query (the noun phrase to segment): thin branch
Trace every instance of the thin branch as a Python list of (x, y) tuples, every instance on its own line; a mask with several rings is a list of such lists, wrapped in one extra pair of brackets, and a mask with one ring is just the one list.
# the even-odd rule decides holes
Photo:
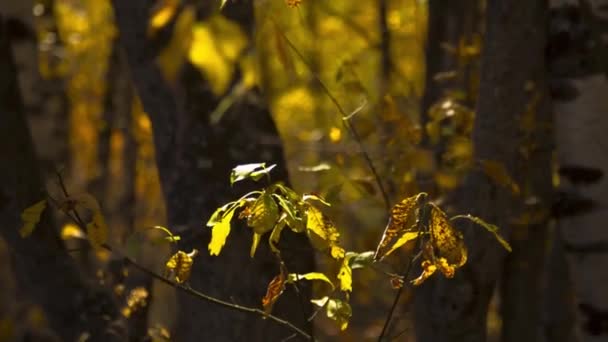
[(378, 172), (364, 146), (361, 138), (355, 128), (351, 123), (349, 119), (349, 115), (339, 103), (336, 98), (325, 84), (315, 72), (311, 65), (301, 53), (282, 31), (279, 31), (287, 43), (307, 68), (318, 83), (323, 91), (338, 110), (341, 115), (343, 125), (359, 146), (361, 155), (362, 155), (374, 177), (382, 196), (387, 211), (390, 211), (390, 202), (388, 194), (384, 187), (384, 186)]
[[(225, 301), (208, 295), (191, 288), (190, 286), (180, 284), (171, 280), (140, 264), (134, 259), (115, 250), (108, 244), (102, 244), (103, 248), (114, 254), (119, 254), (124, 261), (138, 270), (153, 278), (158, 280), (167, 285), (171, 286), (196, 298), (230, 309), (243, 312), (255, 314), (259, 315), (262, 319), (270, 319), (276, 323), (287, 327), (308, 340), (313, 340), (312, 336), (308, 334), (290, 322), (282, 319), (257, 308), (243, 306)], [(78, 215), (77, 210), (73, 209), (67, 214), (80, 228), (86, 230), (86, 226), (84, 222)], [(59, 184), (65, 196), (69, 196), (61, 175), (58, 171)], [(57, 205), (57, 201), (53, 201)]]

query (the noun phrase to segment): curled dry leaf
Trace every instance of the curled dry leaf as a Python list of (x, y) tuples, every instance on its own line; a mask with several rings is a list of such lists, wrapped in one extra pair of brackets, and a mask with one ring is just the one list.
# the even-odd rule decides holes
[(266, 295), (262, 298), (262, 302), (263, 308), (265, 313), (270, 314), (273, 306), (276, 302), (285, 289), (285, 285), (287, 278), (285, 267), (282, 264), (281, 267), (280, 274), (274, 277), (268, 285)]
[(175, 278), (175, 281), (180, 284), (186, 282), (189, 278), (191, 270), (193, 263), (193, 258), (198, 254), (198, 250), (193, 249), (191, 253), (186, 253), (182, 251), (178, 251), (167, 261), (166, 266), (166, 270), (168, 274)]

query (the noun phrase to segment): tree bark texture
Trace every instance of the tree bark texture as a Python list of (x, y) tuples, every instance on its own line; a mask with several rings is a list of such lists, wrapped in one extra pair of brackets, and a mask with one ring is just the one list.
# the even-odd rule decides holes
[(28, 128), (17, 80), (17, 72), (10, 47), (9, 37), (4, 20), (0, 17), (0, 163), (0, 233), (8, 246), (19, 292), (30, 298), (44, 309), (51, 328), (61, 340), (73, 341), (87, 331), (95, 341), (105, 341), (120, 340), (121, 332), (118, 326), (112, 326), (113, 320), (117, 315), (117, 309), (109, 293), (96, 289), (83, 279), (74, 261), (66, 252), (49, 210), (45, 211), (34, 233), (28, 238), (19, 237), (18, 231), (22, 224), (20, 214), (27, 207), (45, 198), (44, 186), (40, 174), (30, 133)]
[[(510, 236), (513, 229), (513, 254), (508, 256), (503, 283), (504, 297), (510, 303), (503, 303), (503, 322), (505, 330), (518, 328), (503, 335), (507, 341), (521, 335), (521, 340), (534, 341), (540, 329), (540, 301), (543, 258), (543, 244), (548, 214), (535, 222), (511, 228), (510, 222), (527, 211), (541, 211), (550, 205), (552, 193), (550, 161), (553, 146), (551, 113), (545, 83), (545, 21), (548, 3), (543, 0), (489, 0), (486, 7), (485, 34), (482, 51), (480, 89), (477, 103), (473, 137), (475, 168), (466, 178), (464, 185), (454, 195), (451, 201), (456, 213), (471, 213), (499, 226), (503, 235)], [(505, 263), (505, 252), (487, 232), (470, 224), (457, 225), (464, 230), (466, 243), (469, 248), (469, 261), (453, 280), (435, 277), (420, 287), (416, 297), (416, 331), (419, 341), (485, 341), (488, 304)], [(484, 160), (495, 161), (503, 165), (522, 190), (519, 194), (493, 181), (480, 170), (479, 164)]]

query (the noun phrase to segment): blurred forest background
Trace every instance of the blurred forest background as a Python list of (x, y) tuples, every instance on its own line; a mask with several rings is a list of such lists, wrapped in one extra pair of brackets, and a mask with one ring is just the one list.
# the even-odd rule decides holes
[[(230, 169), (240, 164), (263, 162), (278, 165), (270, 174), (273, 181), (284, 181), (299, 192), (319, 195), (332, 204), (323, 210), (340, 230), (341, 245), (348, 251), (375, 251), (394, 203), (423, 191), (452, 215), (470, 213), (496, 225), (514, 249), (508, 254), (485, 230), (459, 221), (469, 252), (468, 263), (451, 280), (437, 274), (418, 287), (408, 284), (421, 267), (409, 272), (383, 341), (608, 341), (608, 212), (604, 206), (607, 197), (608, 139), (608, 1), (596, 0), (331, 0), (0, 0), (0, 341), (268, 341), (299, 340), (303, 337), (271, 320), (204, 301), (147, 274), (122, 256), (162, 275), (168, 258), (176, 251), (198, 249), (189, 283), (193, 289), (232, 303), (260, 309), (268, 284), (280, 269), (264, 239), (254, 259), (249, 256), (251, 233), (245, 224), (235, 224), (221, 256), (208, 256), (210, 229), (204, 225), (216, 208), (262, 185), (252, 183), (229, 185)], [(344, 331), (323, 313), (307, 320), (315, 308), (308, 302), (327, 289), (313, 281), (287, 289), (272, 311), (321, 341), (378, 341), (400, 283), (396, 277), (413, 256), (412, 248), (395, 252), (378, 271), (371, 268), (354, 271), (351, 297), (352, 317)], [(91, 194), (98, 202), (110, 232), (107, 242), (114, 250), (90, 248), (84, 231), (60, 211), (46, 210), (31, 237), (19, 236), (22, 211), (49, 195), (59, 200)], [(314, 252), (305, 238), (284, 231), (280, 250), (290, 272), (336, 272), (336, 265)], [(182, 238), (175, 244), (167, 243), (161, 225)]]

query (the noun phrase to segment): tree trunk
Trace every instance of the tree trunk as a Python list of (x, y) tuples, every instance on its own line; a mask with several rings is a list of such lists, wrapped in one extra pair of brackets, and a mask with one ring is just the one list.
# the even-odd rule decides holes
[[(184, 70), (178, 88), (184, 92), (174, 92), (163, 79), (153, 59), (154, 53), (145, 38), (148, 8), (145, 1), (124, 1), (115, 0), (114, 4), (122, 45), (126, 52), (133, 79), (145, 110), (151, 117), (156, 148), (156, 157), (168, 213), (169, 226), (182, 236), (181, 249), (189, 251), (194, 248), (204, 251), (197, 257), (190, 281), (192, 287), (219, 298), (230, 299), (239, 304), (260, 307), (268, 283), (279, 271), (279, 266), (266, 244), (260, 247), (253, 260), (248, 255), (252, 232), (242, 224), (235, 223), (220, 257), (209, 257), (206, 251), (211, 231), (203, 225), (217, 207), (245, 193), (251, 186), (230, 188), (228, 182), (230, 169), (238, 164), (257, 162), (277, 163), (278, 167), (272, 173), (272, 180), (287, 180), (287, 174), (280, 141), (266, 104), (258, 92), (249, 91), (238, 99), (216, 124), (209, 123), (209, 116), (221, 100), (212, 94), (209, 83), (203, 80), (199, 71), (187, 64)], [(179, 341), (219, 340), (223, 341), (250, 340), (280, 340), (289, 336), (291, 332), (255, 315), (227, 310), (205, 302), (195, 301), (188, 295), (179, 296), (180, 305), (176, 336)], [(312, 310), (309, 304), (310, 288), (303, 283), (300, 289), (301, 299), (289, 289), (272, 312), (311, 332), (311, 324), (305, 320)], [(282, 255), (290, 272), (307, 272), (313, 268), (312, 250), (303, 237), (285, 234)], [(253, 31), (253, 1), (228, 2), (222, 12), (229, 18), (238, 22), (248, 33)], [(207, 3), (198, 13), (209, 13)], [(240, 82), (237, 75), (233, 84)]]
[(44, 186), (39, 171), (31, 138), (27, 124), (17, 82), (17, 72), (10, 48), (9, 37), (4, 20), (0, 16), (0, 113), (0, 166), (0, 214), (0, 233), (7, 243), (10, 253), (19, 291), (30, 297), (44, 309), (51, 327), (62, 340), (73, 341), (87, 331), (95, 341), (105, 341), (120, 340), (120, 334), (111, 327), (112, 319), (117, 316), (116, 306), (109, 294), (95, 289), (83, 280), (74, 261), (67, 253), (61, 241), (49, 210), (45, 211), (35, 232), (29, 238), (21, 238), (18, 233), (21, 224), (20, 213), (32, 204), (45, 198)]
[[(520, 186), (521, 194), (515, 196), (510, 189), (494, 182), (481, 171), (472, 171), (452, 200), (456, 214), (469, 212), (501, 227), (501, 234), (510, 235), (509, 222), (530, 209), (541, 210), (549, 205), (551, 200), (550, 159), (552, 150), (551, 115), (545, 83), (545, 21), (548, 3), (544, 0), (488, 0), (485, 24), (486, 30), (482, 53), (480, 89), (477, 104), (477, 113), (473, 133), (474, 158), (477, 166), (481, 160), (491, 160), (502, 164)], [(416, 298), (416, 331), (419, 341), (484, 341), (486, 337), (486, 325), (488, 304), (503, 266), (506, 253), (486, 231), (470, 224), (462, 226), (469, 251), (469, 262), (452, 280), (436, 277), (419, 288)], [(513, 240), (514, 253), (509, 258), (504, 286), (505, 296), (510, 302), (503, 309), (506, 329), (522, 328), (521, 336), (536, 336), (540, 323), (538, 296), (540, 289), (540, 277), (528, 272), (540, 272), (542, 261), (540, 253), (534, 254), (534, 246), (543, 241), (547, 216), (538, 222), (517, 227), (518, 239)], [(531, 268), (519, 277), (524, 259)], [(536, 208), (528, 208), (523, 204), (533, 198)], [(522, 313), (524, 301), (529, 301), (528, 313)], [(521, 341), (535, 341), (535, 337), (526, 338)], [(525, 314), (520, 320), (515, 314)], [(516, 297), (513, 290), (520, 291)]]

